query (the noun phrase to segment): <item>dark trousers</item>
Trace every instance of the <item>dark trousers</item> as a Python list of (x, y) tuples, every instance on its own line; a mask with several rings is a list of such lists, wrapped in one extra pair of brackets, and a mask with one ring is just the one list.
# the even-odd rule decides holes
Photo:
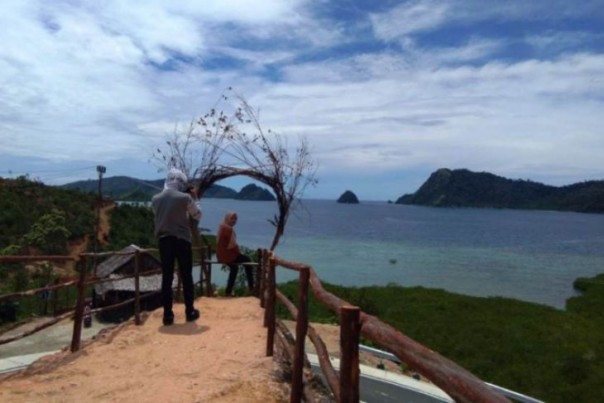
[(177, 261), (180, 274), (181, 275), (186, 312), (192, 312), (194, 308), (194, 289), (192, 273), (192, 255), (191, 244), (185, 240), (170, 236), (159, 238), (159, 249), (162, 268), (162, 277), (161, 298), (164, 311), (164, 315), (172, 315), (173, 295), (172, 285), (174, 277), (174, 273), (175, 261)]
[(225, 291), (226, 295), (231, 295), (237, 276), (239, 268), (239, 264), (243, 264), (245, 271), (249, 290), (252, 291), (254, 287), (254, 282), (253, 271), (252, 267), (244, 264), (252, 261), (247, 255), (239, 254), (235, 260), (230, 264), (228, 265), (230, 270), (228, 278), (226, 290)]

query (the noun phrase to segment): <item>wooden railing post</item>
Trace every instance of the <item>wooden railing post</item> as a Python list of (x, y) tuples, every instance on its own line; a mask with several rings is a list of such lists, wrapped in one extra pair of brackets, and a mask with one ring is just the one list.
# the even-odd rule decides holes
[[(206, 272), (203, 274), (205, 278), (206, 284), (206, 296), (209, 297), (213, 297), (214, 295), (214, 291), (212, 288), (212, 265), (211, 263), (206, 266)], [(212, 247), (208, 245), (208, 260), (212, 260)]]
[(201, 270), (203, 273), (204, 282), (203, 287), (205, 290), (205, 297), (211, 297), (214, 295), (212, 285), (212, 272), (211, 263), (207, 263), (207, 261), (210, 261), (212, 257), (212, 250), (210, 245), (207, 245), (207, 255), (205, 255), (202, 263)]
[(266, 356), (273, 356), (273, 352), (276, 322), (275, 313), (276, 290), (275, 277), (276, 265), (274, 257), (269, 258), (269, 265), (267, 297), (265, 315), (265, 321), (267, 328), (267, 337)]
[[(265, 294), (266, 290), (266, 283), (267, 271), (268, 251), (262, 248), (259, 263), (259, 274), (258, 278), (259, 292), (260, 304), (261, 308), (265, 308), (265, 304), (266, 296)], [(263, 325), (266, 326), (266, 321)]]
[(206, 285), (206, 260), (210, 260), (210, 256), (208, 254), (209, 246), (203, 246), (200, 250), (200, 265), (199, 282), (201, 289), (201, 296), (208, 296), (209, 291)]
[[(204, 254), (205, 249), (202, 243), (198, 226), (199, 222), (191, 218), (189, 220), (189, 226), (192, 236), (192, 245), (199, 248), (199, 254), (201, 259), (200, 270), (200, 287), (205, 288), (205, 296), (213, 296), (213, 292), (211, 284), (211, 275), (210, 270), (204, 270), (208, 267), (204, 266), (204, 261), (211, 258), (211, 250), (209, 245), (207, 245), (208, 254), (206, 257)], [(181, 297), (181, 282), (180, 267), (178, 271), (178, 276), (177, 297)], [(201, 295), (204, 295), (203, 290)]]
[(81, 255), (80, 266), (80, 274), (77, 286), (77, 299), (75, 311), (71, 347), (71, 352), (75, 352), (79, 350), (80, 346), (82, 325), (83, 319), (85, 300), (85, 286), (87, 266), (86, 255)]
[(199, 272), (199, 284), (201, 291), (201, 295), (205, 295), (204, 278), (204, 262), (206, 259), (206, 251), (207, 247), (205, 246), (201, 246), (199, 250), (199, 255), (198, 253), (200, 271)]
[(138, 249), (135, 252), (135, 262), (134, 266), (135, 284), (135, 299), (134, 303), (135, 323), (137, 325), (141, 325), (140, 310), (140, 267), (141, 263), (140, 252)]
[[(56, 288), (52, 294), (52, 308), (53, 316), (56, 316), (58, 308), (59, 298), (59, 293), (60, 289)], [(56, 285), (60, 283), (59, 278), (54, 279), (54, 285)]]
[(268, 280), (270, 269), (270, 259), (271, 255), (269, 251), (265, 250), (263, 269), (263, 283), (262, 287), (263, 289), (262, 294), (263, 294), (261, 302), (261, 307), (264, 308), (264, 321), (263, 326), (266, 327), (268, 326), (268, 321), (267, 304), (269, 287)]
[[(92, 278), (92, 279), (96, 280), (97, 278), (97, 270), (98, 266), (95, 258), (93, 265)], [(92, 292), (92, 307), (95, 308), (97, 307), (97, 299), (96, 292), (93, 287)]]
[(292, 376), (292, 386), (290, 400), (292, 403), (301, 401), (303, 393), (303, 371), (305, 352), (305, 344), (308, 327), (308, 298), (309, 276), (309, 267), (304, 267), (300, 270), (299, 279), (298, 302), (298, 313), (296, 323), (296, 330), (295, 343), (294, 358)]
[(340, 403), (355, 403), (359, 402), (359, 380), (360, 376), (359, 361), (359, 348), (360, 320), (360, 308), (351, 306), (342, 306), (340, 313), (340, 345), (341, 349), (340, 370)]
[(260, 285), (261, 273), (262, 249), (258, 248), (256, 252), (257, 260), (258, 265), (256, 266), (255, 277), (253, 295), (259, 298), (260, 298)]

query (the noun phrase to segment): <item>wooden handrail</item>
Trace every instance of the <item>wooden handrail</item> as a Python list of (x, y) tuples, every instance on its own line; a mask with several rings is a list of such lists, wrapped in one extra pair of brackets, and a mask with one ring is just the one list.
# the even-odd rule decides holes
[[(394, 354), (400, 360), (415, 369), (448, 394), (457, 402), (473, 403), (478, 402), (510, 402), (505, 397), (489, 388), (484, 382), (462, 367), (406, 336), (396, 329), (374, 317), (361, 311), (359, 319), (362, 336)], [(347, 301), (343, 300), (328, 292), (324, 289), (318, 277), (312, 268), (306, 265), (287, 261), (273, 256), (276, 266), (284, 267), (291, 270), (300, 271), (305, 267), (309, 267), (311, 289), (315, 297), (332, 311), (340, 314), (343, 307), (350, 305)]]
[(36, 256), (26, 255), (11, 255), (9, 256), (0, 256), (0, 263), (13, 263), (31, 261), (76, 261), (80, 259), (72, 256), (52, 255), (40, 255)]
[(74, 285), (78, 282), (75, 280), (62, 283), (56, 285), (33, 289), (15, 293), (7, 294), (0, 296), (0, 302), (7, 300), (9, 301), (12, 300), (24, 297), (31, 296), (41, 293), (45, 291), (51, 291), (70, 286)]
[[(12, 263), (26, 261), (48, 260), (61, 261), (75, 260), (80, 266), (79, 276), (78, 280), (73, 280), (53, 285), (10, 294), (0, 295), (0, 302), (14, 300), (50, 291), (58, 290), (75, 285), (78, 293), (76, 305), (72, 310), (16, 336), (4, 339), (0, 343), (4, 344), (30, 335), (70, 316), (74, 317), (74, 323), (70, 351), (75, 352), (80, 348), (81, 329), (84, 313), (85, 302), (84, 293), (86, 286), (130, 278), (135, 278), (135, 297), (129, 300), (91, 310), (91, 314), (113, 309), (133, 303), (135, 307), (135, 321), (137, 325), (143, 323), (140, 319), (140, 300), (156, 294), (160, 291), (147, 293), (140, 295), (139, 279), (141, 275), (161, 274), (161, 270), (155, 270), (140, 272), (141, 259), (139, 254), (147, 254), (158, 249), (140, 249), (135, 251), (123, 252), (81, 253), (77, 259), (70, 256), (0, 256), (1, 261)], [(122, 255), (132, 255), (135, 254), (135, 267), (134, 274), (122, 277), (118, 279), (106, 278), (101, 279), (88, 274), (87, 263), (89, 258)]]

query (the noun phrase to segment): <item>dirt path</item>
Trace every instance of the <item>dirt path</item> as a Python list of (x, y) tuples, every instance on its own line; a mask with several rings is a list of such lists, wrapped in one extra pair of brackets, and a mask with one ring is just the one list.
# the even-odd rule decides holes
[(185, 322), (182, 304), (175, 306), (176, 320), (173, 326), (163, 327), (161, 309), (152, 312), (141, 327), (129, 322), (101, 336), (75, 354), (64, 352), (43, 358), (27, 370), (0, 381), (0, 402), (120, 402), (124, 401), (193, 402), (284, 402), (289, 400), (289, 385), (278, 377), (278, 367), (271, 357), (266, 357), (266, 330), (263, 326), (263, 312), (256, 298), (201, 298), (196, 301), (203, 315), (197, 322)]
[[(100, 333), (78, 353), (70, 354), (66, 345), (63, 352), (40, 359), (29, 369), (0, 380), (0, 402), (79, 402), (83, 401), (110, 402), (132, 401), (191, 402), (289, 402), (289, 384), (283, 380), (281, 367), (270, 357), (266, 357), (266, 330), (263, 326), (263, 312), (256, 297), (240, 298), (198, 298), (195, 303), (201, 311), (201, 318), (195, 322), (185, 322), (182, 303), (175, 306), (176, 320), (172, 327), (163, 327), (161, 309), (151, 312), (142, 327), (130, 322)], [(324, 341), (330, 354), (339, 357), (339, 326), (312, 324)], [(381, 360), (366, 353), (360, 353), (360, 362), (375, 368)], [(62, 327), (66, 341), (70, 338), (72, 327), (68, 322)], [(401, 373), (397, 365), (386, 362), (386, 369)], [(309, 341), (306, 348), (309, 353), (315, 351)], [(295, 324), (286, 320), (286, 325), (292, 330)]]
[[(105, 244), (110, 232), (110, 211), (115, 207), (115, 203), (111, 202), (109, 203), (105, 203), (101, 208), (99, 212), (99, 223), (97, 237), (101, 245)], [(88, 245), (89, 240), (90, 239), (86, 238), (70, 245), (70, 256), (77, 257), (81, 253), (85, 252)]]
[[(110, 228), (110, 211), (116, 206), (114, 202), (104, 203), (99, 212), (99, 224), (97, 236), (101, 245), (105, 244), (109, 236)], [(68, 255), (76, 259), (82, 253), (86, 252), (90, 241), (88, 237), (72, 242), (68, 246), (69, 251)], [(66, 275), (67, 277), (76, 275), (75, 266), (76, 262), (68, 262), (65, 266)]]

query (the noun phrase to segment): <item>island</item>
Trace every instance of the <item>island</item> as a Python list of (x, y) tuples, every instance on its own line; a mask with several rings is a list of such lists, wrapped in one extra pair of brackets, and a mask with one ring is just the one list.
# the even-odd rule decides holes
[(269, 191), (254, 184), (248, 184), (240, 190), (240, 192), (236, 195), (235, 199), (242, 200), (268, 201), (275, 201), (276, 199), (274, 195)]
[(359, 201), (357, 197), (352, 191), (348, 190), (347, 189), (337, 200), (338, 203), (353, 204), (359, 204)]
[(521, 209), (532, 209), (581, 212), (588, 213), (604, 213), (604, 181), (587, 181), (559, 187), (551, 186), (529, 180), (509, 179), (486, 172), (475, 172), (465, 169), (452, 169), (441, 168), (431, 174), (427, 181), (413, 194), (406, 194), (397, 199), (396, 204), (406, 204), (439, 207), (471, 207)]

